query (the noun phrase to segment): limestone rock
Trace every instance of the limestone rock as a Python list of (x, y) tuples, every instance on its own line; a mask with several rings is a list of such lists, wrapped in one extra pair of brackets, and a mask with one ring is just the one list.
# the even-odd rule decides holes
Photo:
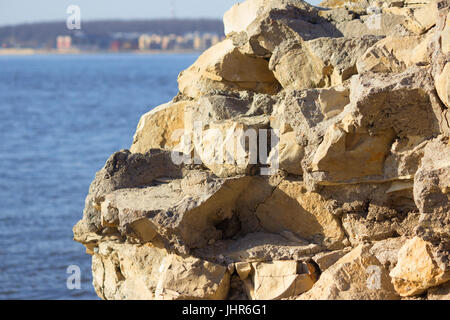
[(396, 12), (396, 14), (390, 13), (378, 13), (370, 15), (363, 15), (358, 19), (348, 21), (346, 20), (338, 22), (334, 22), (335, 28), (345, 37), (360, 37), (368, 35), (379, 36), (405, 36), (413, 34), (413, 33), (404, 27), (403, 23), (406, 19), (404, 15)]
[(257, 19), (261, 11), (264, 10), (264, 0), (251, 0), (235, 4), (232, 8), (225, 13), (223, 20), (224, 21), (225, 33), (227, 35), (233, 32), (240, 32), (245, 31), (250, 24)]
[(232, 41), (228, 39), (212, 47), (203, 53), (192, 66), (180, 74), (178, 80), (180, 92), (184, 95), (189, 97), (196, 98), (207, 93), (217, 90), (252, 90), (256, 92), (273, 94), (278, 91), (278, 83), (274, 77), (273, 73), (269, 70), (267, 61), (263, 59), (249, 56), (243, 54), (234, 46)]
[[(434, 96), (430, 75), (424, 70), (416, 67), (394, 76), (366, 74), (355, 77), (352, 82), (350, 102), (340, 118), (327, 129), (325, 137), (312, 158), (311, 167), (313, 178), (322, 184), (327, 184), (345, 181), (377, 180), (381, 181), (400, 177), (385, 177), (385, 161), (395, 140), (407, 136), (418, 136), (425, 140), (440, 132), (439, 123), (443, 117), (442, 110), (433, 102)], [(417, 103), (410, 103), (412, 95)]]
[(230, 283), (230, 276), (226, 267), (218, 265), (192, 257), (185, 258), (172, 254), (164, 258), (159, 269), (158, 281), (155, 292), (155, 298), (159, 300), (195, 300), (199, 299), (216, 300), (222, 300), (226, 298), (228, 294)]
[(445, 0), (326, 0), (318, 8), (300, 0), (248, 0), (235, 6), (223, 17), (227, 39), (205, 51), (178, 79), (179, 93), (171, 102), (157, 107), (141, 117), (131, 148), (113, 153), (91, 184), (82, 218), (73, 229), (75, 240), (83, 244), (92, 258), (93, 286), (101, 299), (353, 299), (447, 299), (450, 274), (450, 160), (449, 63), (449, 2)]
[(241, 280), (246, 280), (248, 277), (252, 269), (251, 264), (246, 262), (237, 262), (235, 266), (237, 272)]
[(304, 43), (285, 47), (281, 46), (276, 49), (270, 60), (269, 68), (273, 71), (276, 78), (284, 89), (291, 89), (298, 90), (308, 88), (323, 87), (328, 84), (327, 79), (327, 71), (325, 65), (320, 59), (313, 55), (309, 48), (308, 49)]
[(409, 67), (418, 63), (427, 63), (429, 58), (426, 48), (427, 39), (421, 36), (406, 36), (404, 37), (388, 37), (380, 41), (359, 58), (357, 65), (358, 73), (370, 72), (394, 72), (396, 73), (405, 71)]
[(331, 118), (341, 113), (346, 105), (350, 103), (349, 95), (349, 91), (346, 87), (342, 86), (336, 86), (330, 88), (319, 90), (319, 101), (322, 113), (325, 117), (325, 119)]
[(282, 260), (292, 260), (299, 261), (318, 253), (323, 250), (323, 246), (308, 241), (286, 230), (277, 233), (271, 233), (264, 231), (249, 233), (228, 239), (215, 241), (212, 245), (202, 248), (192, 250), (193, 254), (205, 260), (212, 261), (223, 264), (236, 263), (245, 263), (262, 262)]
[(416, 234), (420, 236), (424, 239), (434, 244), (435, 248), (435, 261), (442, 270), (449, 272), (450, 266), (450, 206), (450, 194), (449, 190), (450, 180), (450, 166), (449, 162), (450, 156), (450, 146), (446, 137), (438, 137), (426, 145), (425, 149), (425, 153), (420, 166), (414, 178), (414, 198), (417, 206), (421, 214), (419, 224), (416, 229)]
[[(116, 190), (124, 188), (135, 188), (152, 185), (159, 178), (181, 178), (182, 174), (182, 168), (171, 161), (171, 156), (170, 152), (154, 149), (145, 154), (132, 154), (128, 151), (121, 151), (114, 154), (107, 161), (103, 169), (98, 172), (90, 187), (89, 194), (86, 198), (86, 204), (82, 220), (74, 227), (74, 235), (76, 240), (86, 244), (90, 243), (94, 244), (99, 238), (92, 236), (103, 229), (101, 221), (101, 205), (106, 195)], [(90, 234), (91, 240), (85, 237)]]
[(438, 13), (437, 2), (433, 0), (427, 4), (420, 6), (412, 6), (400, 8), (389, 8), (383, 12), (387, 12), (405, 17), (405, 20), (401, 23), (404, 27), (413, 33), (419, 35), (424, 33), (433, 27), (436, 23), (436, 18)]
[(283, 181), (266, 201), (257, 208), (256, 213), (263, 228), (271, 232), (279, 232), (283, 230), (288, 230), (303, 238), (312, 240), (318, 238), (326, 246), (333, 249), (341, 247), (345, 237), (344, 233), (335, 217), (327, 210), (324, 199), (323, 200), (319, 194), (307, 192), (302, 183), (291, 181)]
[(189, 102), (182, 101), (177, 103), (169, 103), (162, 105), (143, 115), (140, 120), (133, 140), (133, 144), (129, 150), (133, 153), (145, 153), (152, 149), (171, 149), (179, 143), (179, 137), (177, 140), (176, 133), (177, 130), (184, 130), (185, 126), (184, 113), (185, 115), (185, 107)]
[(306, 267), (303, 264), (296, 261), (273, 261), (269, 263), (263, 262), (252, 263), (251, 266), (252, 270), (250, 275), (251, 279), (247, 279), (244, 281), (248, 294), (252, 300), (276, 300), (284, 298), (297, 296), (311, 289), (316, 280), (313, 277), (305, 271)]
[(375, 255), (380, 262), (386, 269), (386, 270), (390, 271), (397, 265), (398, 259), (398, 252), (406, 242), (406, 238), (402, 237), (396, 238), (390, 238), (383, 240), (375, 242), (370, 250), (371, 253)]
[[(234, 120), (212, 123), (203, 131), (202, 138), (195, 142), (194, 140), (194, 148), (203, 164), (219, 177), (227, 177), (245, 174), (253, 167), (259, 166), (260, 162), (258, 154), (264, 151), (269, 154), (271, 150), (260, 150), (259, 146), (260, 136), (260, 130), (268, 130), (269, 118), (264, 116), (259, 117), (247, 118), (244, 117)], [(266, 139), (270, 143), (271, 136)]]
[[(414, 202), (413, 192), (411, 186), (407, 189), (394, 192), (391, 191), (392, 183), (366, 183), (364, 184), (338, 185), (322, 187), (320, 192), (322, 196), (328, 200), (327, 207), (335, 216), (339, 217), (346, 234), (350, 242), (353, 246), (370, 241), (379, 241), (400, 236), (414, 236), (414, 229), (418, 224), (420, 215)], [(386, 243), (386, 252), (390, 245)]]
[(407, 242), (400, 250), (398, 254), (398, 262), (395, 268), (391, 271), (390, 275), (396, 291), (403, 297), (411, 296), (421, 294), (427, 289), (446, 282), (450, 279), (450, 273), (439, 268), (434, 260), (432, 253), (432, 245), (418, 237), (415, 237)]
[(298, 144), (296, 137), (296, 132), (292, 131), (281, 133), (279, 141), (279, 155), (278, 160), (279, 164), (279, 168), (285, 170), (289, 173), (296, 175), (302, 175), (301, 160), (304, 155), (304, 149), (302, 145)]
[(444, 69), (441, 74), (437, 77), (436, 82), (436, 89), (439, 96), (441, 100), (446, 106), (448, 108), (450, 108), (450, 62), (445, 65)]
[[(235, 5), (229, 12), (225, 14), (225, 29), (228, 36), (233, 36), (235, 42), (243, 52), (251, 55), (262, 56), (270, 56), (280, 44), (294, 43), (303, 40), (309, 40), (326, 36), (340, 36), (334, 26), (323, 19), (318, 14), (318, 10), (305, 1), (291, 0), (284, 1), (270, 0), (252, 0), (241, 4)], [(247, 12), (251, 7), (254, 11), (251, 13)]]
[(129, 236), (136, 238), (142, 243), (151, 242), (157, 234), (173, 246), (183, 252), (186, 248), (194, 248), (204, 246), (212, 239), (216, 240), (222, 238), (222, 232), (214, 227), (220, 222), (233, 216), (234, 203), (249, 181), (246, 177), (229, 180), (217, 179), (206, 172), (192, 171), (183, 179), (172, 180), (152, 187), (129, 189), (120, 189), (106, 195), (101, 209), (103, 215), (111, 215), (111, 211), (118, 216), (113, 220), (119, 221), (117, 226)]
[(93, 284), (97, 294), (102, 298), (108, 300), (151, 300), (155, 298), (155, 293), (160, 266), (163, 260), (168, 256), (168, 252), (163, 248), (157, 245), (136, 246), (131, 244), (107, 241), (103, 241), (99, 246), (97, 252), (93, 255), (92, 262)]
[(395, 300), (399, 298), (394, 289), (390, 281), (388, 273), (381, 264), (376, 257), (370, 254), (370, 246), (360, 245), (340, 259), (332, 266), (322, 273), (321, 277), (314, 285), (311, 290), (305, 293), (298, 298), (301, 300)]
[(298, 90), (308, 88), (314, 88), (340, 84), (356, 73), (356, 61), (363, 53), (381, 38), (373, 36), (363, 36), (352, 38), (333, 38), (323, 37), (304, 42), (300, 41), (295, 44), (292, 43), (281, 45), (275, 50), (271, 58), (269, 68), (274, 71), (275, 76), (284, 89), (291, 89)]
[(312, 258), (314, 261), (319, 267), (322, 273), (333, 265), (340, 259), (344, 256), (349, 252), (351, 248), (345, 248), (343, 249), (326, 252), (322, 252), (316, 255)]
[(324, 38), (320, 38), (308, 41), (307, 44), (312, 54), (320, 59), (324, 66), (324, 76), (328, 78), (327, 82), (332, 86), (341, 84), (353, 75), (357, 73), (356, 65), (358, 58), (362, 56), (367, 50), (380, 40), (380, 37), (369, 35), (366, 35), (358, 37)]

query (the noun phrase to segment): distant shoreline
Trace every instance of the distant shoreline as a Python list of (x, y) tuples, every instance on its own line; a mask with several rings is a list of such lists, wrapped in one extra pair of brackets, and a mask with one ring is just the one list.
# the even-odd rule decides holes
[(62, 50), (51, 49), (53, 50), (37, 49), (28, 48), (18, 49), (11, 49), (0, 49), (0, 56), (15, 56), (38, 55), (62, 55), (103, 54), (133, 54), (142, 55), (165, 54), (200, 54), (202, 51), (190, 50), (138, 50), (122, 51), (100, 50), (95, 50), (91, 51), (85, 50), (78, 50), (74, 49), (61, 51)]

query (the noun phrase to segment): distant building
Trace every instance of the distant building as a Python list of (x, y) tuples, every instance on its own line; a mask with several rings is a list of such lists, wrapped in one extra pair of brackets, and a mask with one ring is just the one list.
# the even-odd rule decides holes
[(138, 42), (138, 46), (139, 50), (147, 50), (151, 49), (156, 50), (160, 50), (162, 45), (162, 37), (158, 35), (153, 34), (153, 35), (144, 34), (139, 37)]
[(61, 51), (67, 50), (71, 49), (72, 45), (72, 38), (69, 36), (58, 36), (56, 42), (56, 48)]
[[(188, 33), (184, 35), (178, 35), (172, 34), (168, 35), (148, 34), (142, 34), (138, 35), (132, 34), (124, 35), (126, 34), (115, 34), (115, 40), (119, 42), (113, 42), (110, 49), (114, 51), (138, 49), (143, 51), (148, 50), (159, 50), (163, 51), (180, 50), (189, 50), (202, 51), (220, 42), (222, 39), (219, 35), (210, 33), (201, 34), (197, 33)], [(131, 40), (134, 43), (130, 43)]]
[(121, 42), (119, 40), (115, 40), (111, 42), (110, 50), (113, 51), (120, 51), (121, 47)]

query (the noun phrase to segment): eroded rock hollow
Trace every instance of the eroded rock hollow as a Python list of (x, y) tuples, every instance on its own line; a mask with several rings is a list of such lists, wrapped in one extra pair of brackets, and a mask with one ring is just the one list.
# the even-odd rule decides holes
[(85, 245), (92, 258), (93, 283), (98, 296), (104, 299), (449, 299), (450, 203), (450, 23), (448, 0), (324, 1), (318, 8), (299, 0), (248, 0), (232, 7), (224, 16), (226, 39), (203, 53), (193, 65), (178, 76), (179, 94), (171, 101), (142, 116), (130, 149), (117, 152), (110, 157), (91, 185), (82, 220), (74, 227), (74, 239)]

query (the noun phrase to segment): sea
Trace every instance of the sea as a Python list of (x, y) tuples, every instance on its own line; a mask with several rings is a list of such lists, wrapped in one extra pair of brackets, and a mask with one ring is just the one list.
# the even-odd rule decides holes
[[(130, 147), (140, 116), (157, 106), (171, 100), (177, 93), (177, 75), (195, 61), (197, 54), (164, 54), (158, 55), (116, 54), (94, 55), (56, 55), (0, 56), (0, 300), (13, 299), (66, 299), (98, 299), (92, 284), (91, 259), (82, 245), (73, 241), (72, 228), (81, 217), (90, 183), (112, 153)], [(73, 276), (81, 278), (79, 284)]]

